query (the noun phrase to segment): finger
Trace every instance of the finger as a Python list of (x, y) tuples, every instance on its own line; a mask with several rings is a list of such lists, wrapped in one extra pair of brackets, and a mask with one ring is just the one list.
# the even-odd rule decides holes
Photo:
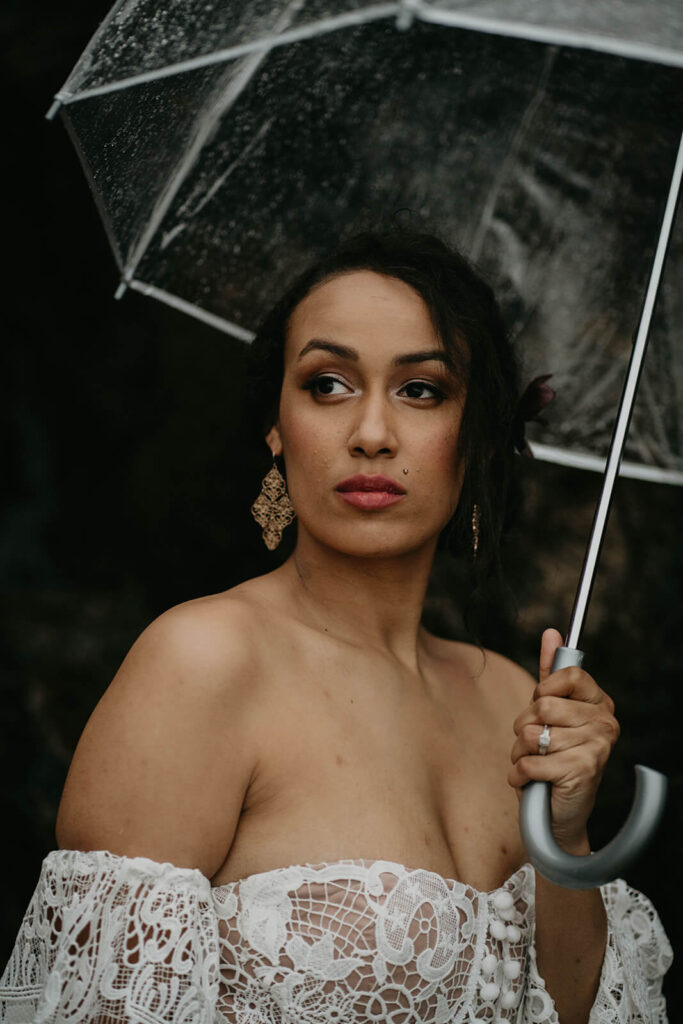
[(539, 682), (543, 682), (551, 673), (554, 654), (556, 649), (563, 644), (563, 638), (561, 633), (555, 628), (549, 628), (543, 631), (541, 642), (541, 648), (539, 662)]
[(541, 781), (572, 788), (581, 780), (599, 779), (606, 760), (605, 752), (594, 743), (585, 743), (571, 750), (559, 751), (552, 756), (542, 756), (528, 755), (520, 757), (514, 764), (508, 774), (508, 781), (511, 786), (523, 786), (530, 781)]
[(519, 758), (513, 765), (508, 774), (508, 781), (511, 786), (524, 786), (530, 781), (540, 781), (554, 783), (566, 773), (560, 767), (568, 767), (558, 765), (557, 761), (568, 755), (559, 752), (554, 758), (540, 757), (529, 755)]
[(573, 700), (566, 700), (563, 696), (543, 695), (527, 707), (518, 715), (513, 724), (513, 730), (518, 736), (524, 727), (530, 724), (569, 727), (577, 727), (608, 717), (607, 709), (596, 703)]
[(577, 666), (567, 666), (549, 675), (535, 687), (532, 696), (532, 702), (545, 696), (555, 696), (593, 704), (607, 703), (613, 712), (613, 703), (607, 694), (599, 686), (591, 675)]
[(592, 724), (571, 728), (553, 726), (549, 728), (549, 741), (545, 755), (541, 753), (540, 741), (544, 726), (539, 724), (528, 724), (523, 728), (513, 744), (509, 760), (514, 764), (522, 757), (531, 756), (548, 756), (586, 744), (590, 744), (604, 753), (605, 760), (609, 755), (616, 738), (611, 730), (605, 727), (596, 730)]

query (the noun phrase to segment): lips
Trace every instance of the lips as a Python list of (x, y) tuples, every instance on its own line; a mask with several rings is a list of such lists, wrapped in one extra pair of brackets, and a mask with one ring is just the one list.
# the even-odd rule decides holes
[(336, 490), (342, 500), (346, 503), (366, 511), (378, 511), (400, 502), (406, 493), (405, 489), (394, 479), (381, 475), (367, 475), (359, 474), (345, 480), (336, 486)]
[(382, 475), (368, 475), (358, 474), (343, 481), (334, 488), (339, 492), (343, 493), (356, 492), (380, 492), (397, 495), (403, 495), (407, 491), (396, 480)]

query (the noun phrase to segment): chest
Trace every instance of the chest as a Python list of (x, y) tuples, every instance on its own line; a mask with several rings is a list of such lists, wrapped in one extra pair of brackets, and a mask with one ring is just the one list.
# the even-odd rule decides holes
[(303, 669), (297, 676), (282, 676), (259, 711), (263, 719), (257, 763), (232, 847), (213, 883), (218, 884), (282, 865), (328, 861), (343, 858), (388, 859), (464, 880), (486, 892), (517, 869), (524, 859), (517, 821), (517, 798), (507, 782), (513, 715), (499, 712), (486, 689), (467, 676), (432, 677), (426, 687), (372, 659), (360, 657), (338, 664), (330, 658), (314, 677)]

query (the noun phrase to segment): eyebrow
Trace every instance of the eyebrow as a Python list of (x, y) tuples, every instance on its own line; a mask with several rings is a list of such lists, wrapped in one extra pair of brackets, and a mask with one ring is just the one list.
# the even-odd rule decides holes
[[(358, 362), (359, 356), (358, 351), (350, 347), (324, 339), (313, 338), (307, 343), (299, 354), (298, 359), (302, 359), (310, 351), (319, 350), (326, 351), (341, 358), (347, 359), (354, 362)], [(436, 360), (450, 367), (450, 360), (443, 350), (435, 349), (433, 350), (424, 350), (397, 356), (393, 359), (393, 365), (413, 364)]]

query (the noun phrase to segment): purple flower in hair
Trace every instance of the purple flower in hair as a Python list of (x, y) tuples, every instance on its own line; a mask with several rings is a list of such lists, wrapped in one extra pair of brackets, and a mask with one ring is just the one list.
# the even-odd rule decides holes
[(512, 440), (514, 448), (521, 454), (534, 457), (525, 436), (525, 424), (530, 421), (545, 422), (540, 418), (540, 414), (555, 397), (555, 392), (546, 382), (551, 378), (553, 374), (544, 374), (533, 379), (521, 396), (513, 419), (512, 430)]

